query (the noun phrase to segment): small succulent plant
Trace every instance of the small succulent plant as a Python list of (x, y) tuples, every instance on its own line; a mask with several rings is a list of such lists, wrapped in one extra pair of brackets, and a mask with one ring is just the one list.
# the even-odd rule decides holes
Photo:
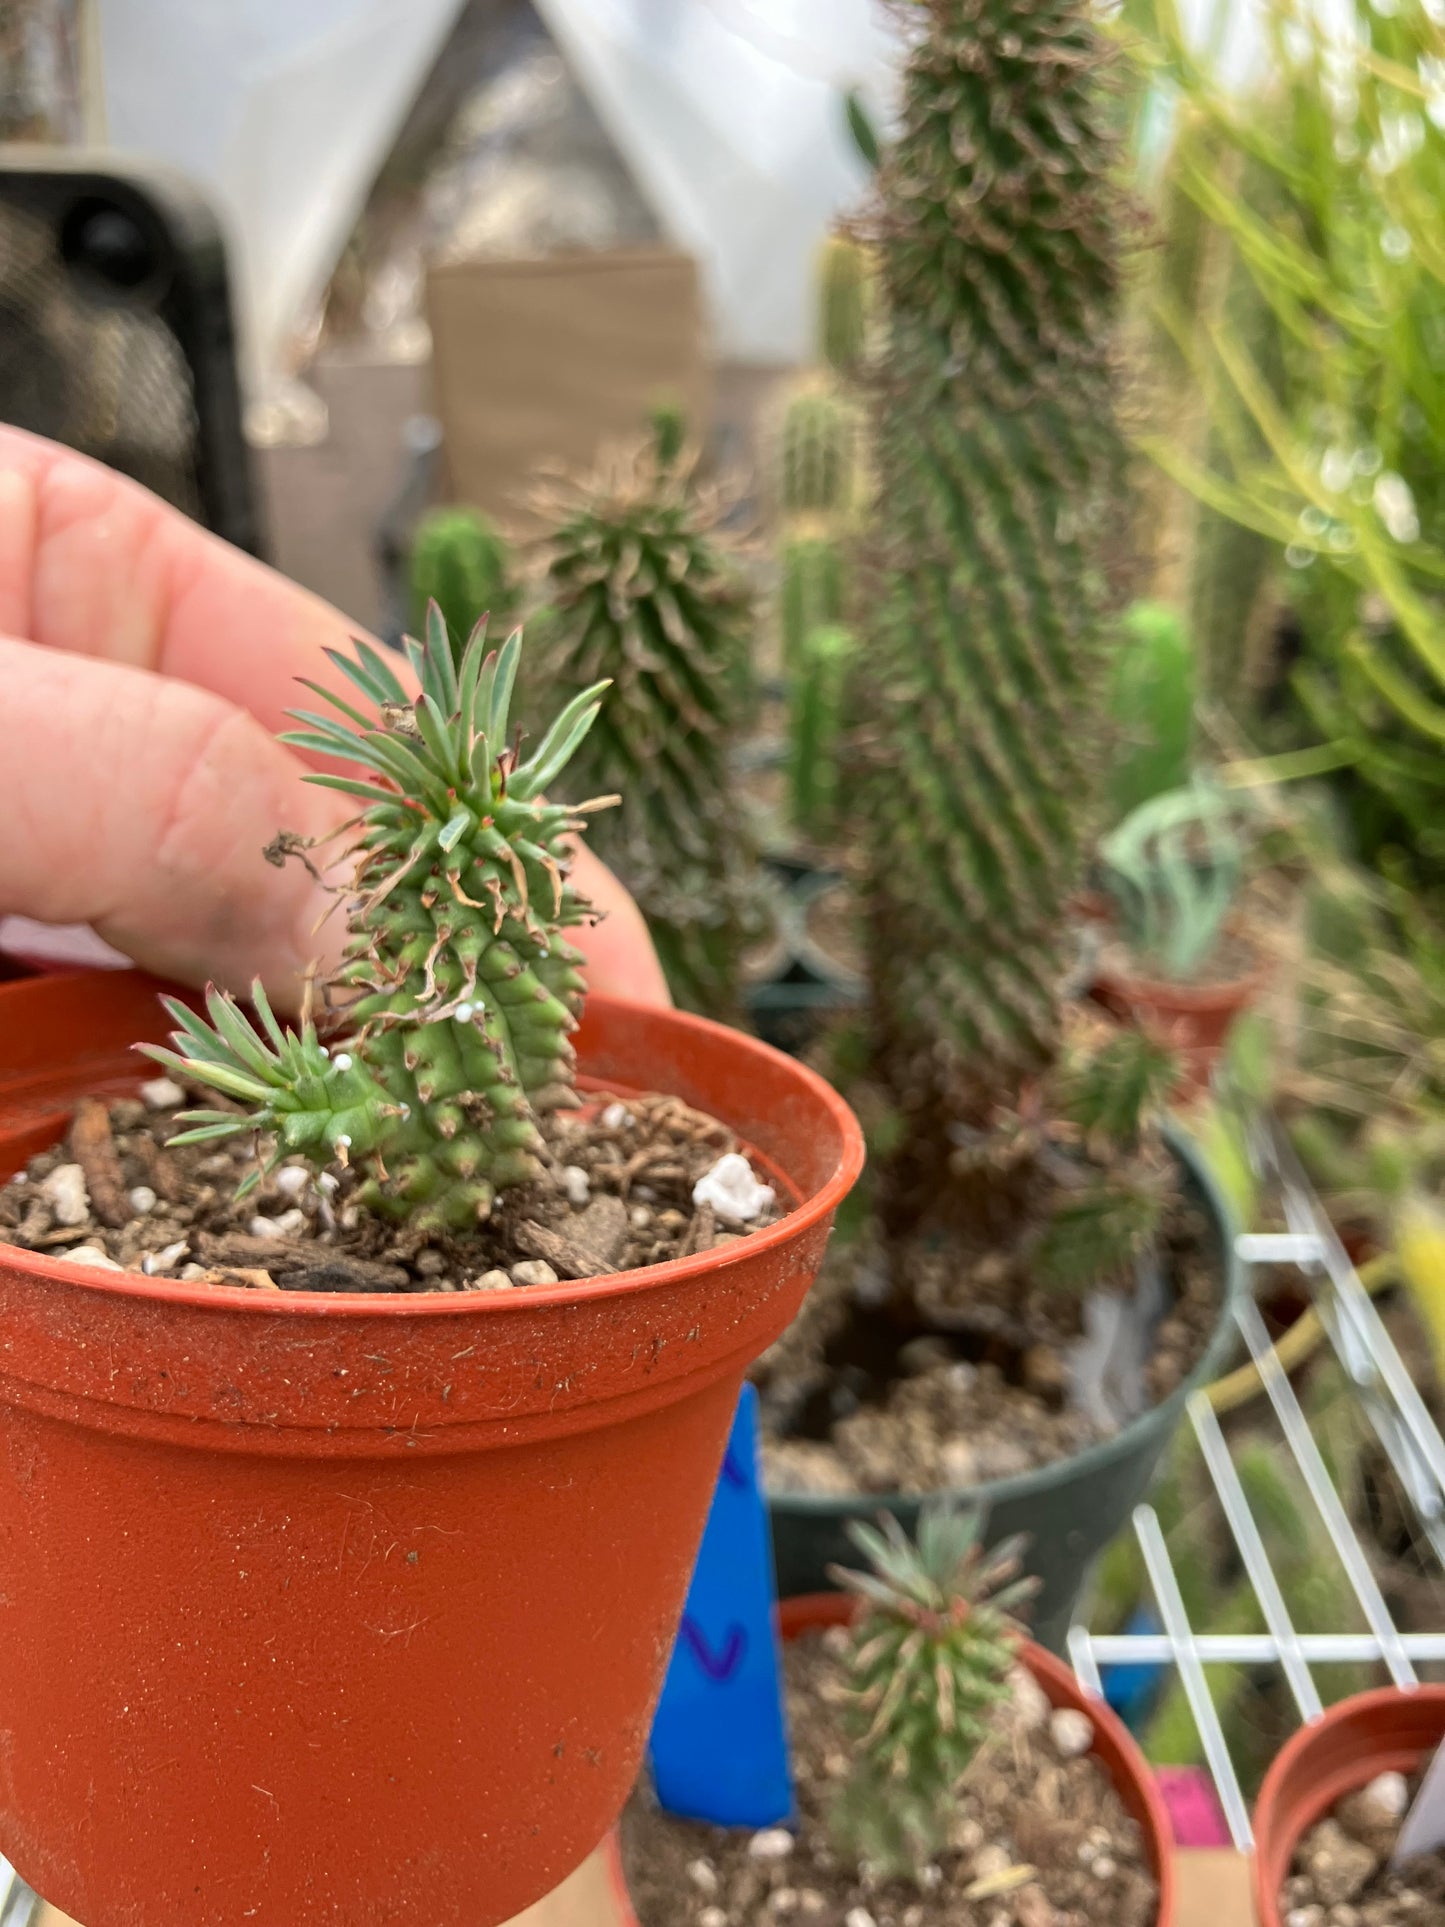
[[(327, 1045), (309, 1010), (298, 1030), (281, 1027), (259, 983), (253, 990), (254, 1023), (227, 994), (208, 992), (209, 1022), (172, 999), (175, 1050), (149, 1046), (149, 1054), (186, 1081), (218, 1091), (241, 1108), (185, 1113), (184, 1143), (254, 1132), (273, 1135), (270, 1164), (300, 1153), (320, 1168), (336, 1161), (365, 1169), (362, 1206), (426, 1230), (461, 1231), (486, 1218), (499, 1191), (543, 1174), (542, 1116), (574, 1103), (571, 1035), (582, 1000), (581, 956), (563, 934), (588, 919), (591, 907), (569, 882), (570, 839), (601, 800), (571, 808), (545, 796), (591, 727), (605, 683), (578, 692), (526, 757), (508, 715), (522, 646), (519, 633), (490, 653), (480, 623), (456, 659), (446, 620), (434, 603), (426, 616), (426, 640), (405, 645), (421, 693), (413, 698), (384, 657), (358, 640), (354, 659), (327, 651), (366, 707), (308, 683), (338, 714), (293, 710), (300, 727), (281, 740), (364, 772), (307, 777), (360, 801), (351, 825), (354, 874), (344, 891), (349, 936), (334, 989), (344, 1001), (344, 1045)], [(308, 852), (298, 838), (281, 836), (266, 854), (277, 863)]]
[(1241, 831), (1244, 808), (1239, 795), (1226, 791), (1216, 780), (1201, 774), (1190, 785), (1158, 795), (1139, 805), (1099, 846), (1104, 878), (1131, 950), (1140, 961), (1161, 971), (1170, 981), (1189, 981), (1208, 963), (1220, 940), (1225, 920), (1237, 897), (1245, 868), (1245, 841)]
[(883, 1515), (877, 1528), (856, 1521), (848, 1529), (870, 1570), (834, 1569), (832, 1576), (862, 1601), (863, 1609), (849, 1645), (848, 1672), (858, 1753), (834, 1817), (838, 1845), (884, 1876), (915, 1875), (945, 1847), (955, 1791), (989, 1733), (995, 1708), (1006, 1700), (1021, 1629), (1012, 1614), (1035, 1591), (1035, 1581), (1019, 1578), (1021, 1541), (983, 1550), (979, 1514), (942, 1503), (923, 1507), (915, 1543), (892, 1515)]

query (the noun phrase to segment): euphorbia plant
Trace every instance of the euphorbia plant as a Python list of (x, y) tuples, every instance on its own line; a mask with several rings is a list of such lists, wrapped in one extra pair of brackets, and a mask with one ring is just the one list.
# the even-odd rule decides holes
[(924, 1509), (915, 1543), (891, 1514), (881, 1518), (881, 1529), (853, 1522), (849, 1534), (870, 1565), (867, 1572), (836, 1568), (834, 1575), (866, 1607), (852, 1634), (848, 1665), (858, 1752), (834, 1816), (838, 1844), (883, 1875), (915, 1874), (946, 1848), (960, 1782), (991, 1731), (991, 1714), (1009, 1697), (1009, 1681), (1022, 1631), (1011, 1613), (1037, 1590), (1032, 1580), (1019, 1578), (1021, 1545), (1015, 1540), (983, 1552), (977, 1513), (940, 1505)]
[[(569, 881), (569, 839), (604, 798), (571, 808), (545, 799), (598, 713), (604, 682), (576, 694), (524, 759), (508, 718), (521, 648), (520, 634), (488, 653), (483, 624), (455, 651), (439, 607), (430, 604), (424, 643), (406, 643), (421, 693), (412, 698), (386, 659), (361, 640), (352, 659), (327, 651), (372, 713), (316, 683), (306, 684), (338, 713), (290, 712), (301, 726), (281, 740), (362, 768), (364, 774), (315, 774), (306, 779), (361, 801), (347, 828), (354, 873), (344, 891), (349, 936), (334, 990), (346, 1001), (344, 1050), (324, 1043), (309, 1006), (298, 1031), (281, 1028), (259, 983), (253, 989), (254, 1024), (228, 995), (208, 993), (209, 1022), (172, 1000), (175, 1051), (148, 1046), (151, 1055), (185, 1079), (220, 1092), (243, 1108), (185, 1113), (185, 1143), (255, 1132), (275, 1134), (268, 1166), (258, 1166), (248, 1185), (288, 1155), (365, 1167), (360, 1204), (422, 1230), (462, 1230), (488, 1217), (498, 1191), (543, 1174), (542, 1116), (575, 1102), (571, 1042), (583, 991), (580, 955), (564, 934), (587, 920), (590, 906)], [(268, 855), (309, 859), (296, 839), (282, 836)]]

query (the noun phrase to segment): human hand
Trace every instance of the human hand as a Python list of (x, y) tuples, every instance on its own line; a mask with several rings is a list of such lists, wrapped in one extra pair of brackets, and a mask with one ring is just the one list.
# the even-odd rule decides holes
[[(275, 998), (294, 1009), (308, 964), (335, 965), (343, 933), (337, 917), (315, 928), (330, 901), (299, 863), (276, 871), (260, 854), (280, 829), (323, 837), (352, 813), (344, 797), (301, 782), (307, 760), (275, 742), (289, 706), (307, 699), (296, 678), (331, 676), (323, 647), (347, 648), (356, 628), (328, 604), (207, 533), (143, 489), (82, 456), (0, 424), (0, 913), (52, 924), (84, 924), (143, 967), (194, 986), (210, 981), (243, 992), (258, 975)], [(648, 1003), (671, 1001), (645, 925), (631, 899), (601, 863), (583, 849), (573, 876), (606, 918), (576, 934), (593, 987)]]

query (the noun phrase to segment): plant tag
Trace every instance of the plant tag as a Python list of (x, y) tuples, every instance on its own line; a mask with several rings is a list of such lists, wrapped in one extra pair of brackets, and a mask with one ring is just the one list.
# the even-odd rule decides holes
[(781, 1688), (770, 1528), (758, 1472), (756, 1390), (744, 1385), (651, 1734), (650, 1755), (655, 1788), (661, 1807), (676, 1815), (728, 1826), (762, 1828), (790, 1820), (795, 1809)]
[(1390, 1867), (1397, 1867), (1406, 1861), (1445, 1846), (1445, 1744), (1435, 1753), (1424, 1775), (1413, 1803), (1406, 1816), (1390, 1858)]

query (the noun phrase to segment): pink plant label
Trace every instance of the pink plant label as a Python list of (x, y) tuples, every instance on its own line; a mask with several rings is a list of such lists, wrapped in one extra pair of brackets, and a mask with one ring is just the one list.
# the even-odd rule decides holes
[(1201, 1768), (1165, 1767), (1157, 1768), (1156, 1776), (1160, 1791), (1169, 1814), (1176, 1843), (1179, 1847), (1188, 1849), (1228, 1847), (1231, 1843), (1225, 1817), (1207, 1772)]

